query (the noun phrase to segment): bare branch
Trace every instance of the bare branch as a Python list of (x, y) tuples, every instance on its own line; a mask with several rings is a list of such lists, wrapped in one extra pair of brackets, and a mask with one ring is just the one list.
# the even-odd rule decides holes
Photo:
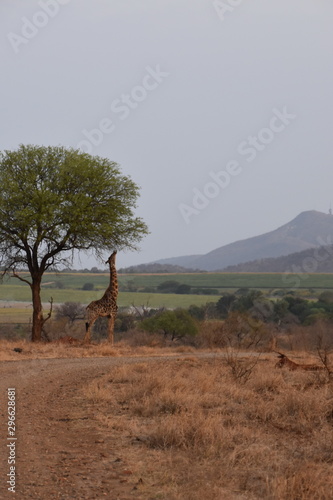
[(50, 309), (46, 318), (43, 319), (43, 327), (44, 325), (51, 317), (53, 310), (53, 297), (51, 297), (49, 301), (50, 305)]
[(247, 357), (242, 356), (242, 354), (239, 350), (235, 350), (229, 347), (226, 353), (226, 362), (230, 369), (233, 377), (236, 381), (244, 383), (248, 381), (251, 376), (254, 369), (258, 363), (261, 355), (260, 353)]
[(26, 283), (31, 287), (32, 285), (30, 281), (24, 278), (17, 274), (17, 273), (14, 268), (12, 271), (12, 277), (14, 277), (20, 280), (21, 281)]
[(324, 368), (328, 375), (329, 376), (330, 376), (332, 372), (330, 369), (330, 364), (328, 356), (329, 351), (328, 347), (323, 347), (322, 349), (319, 345), (317, 348), (317, 353), (320, 360)]

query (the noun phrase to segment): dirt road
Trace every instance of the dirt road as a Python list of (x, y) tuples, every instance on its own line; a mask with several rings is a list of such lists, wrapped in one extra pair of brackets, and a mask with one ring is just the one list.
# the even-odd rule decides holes
[[(110, 368), (117, 364), (147, 361), (147, 358), (90, 358), (86, 359), (56, 359), (3, 362), (0, 368), (0, 401), (1, 405), (0, 426), (1, 431), (0, 440), (0, 499), (14, 498), (18, 500), (35, 499), (98, 499), (107, 498), (113, 500), (141, 498), (131, 478), (126, 460), (119, 445), (111, 432), (105, 433), (96, 422), (94, 405), (83, 396), (81, 388), (95, 378), (107, 373)], [(8, 413), (8, 388), (15, 389), (15, 406), (16, 424), (14, 436), (9, 437), (7, 429)], [(11, 484), (6, 482), (13, 479), (15, 494), (8, 490)], [(12, 461), (12, 470), (8, 461)], [(12, 402), (9, 409), (13, 409)]]

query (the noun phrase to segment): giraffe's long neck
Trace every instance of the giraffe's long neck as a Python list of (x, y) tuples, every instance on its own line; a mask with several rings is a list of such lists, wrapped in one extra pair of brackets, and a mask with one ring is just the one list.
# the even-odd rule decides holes
[(115, 296), (117, 296), (118, 292), (118, 284), (117, 273), (115, 263), (110, 261), (109, 265), (110, 267), (110, 280), (109, 289), (111, 293)]

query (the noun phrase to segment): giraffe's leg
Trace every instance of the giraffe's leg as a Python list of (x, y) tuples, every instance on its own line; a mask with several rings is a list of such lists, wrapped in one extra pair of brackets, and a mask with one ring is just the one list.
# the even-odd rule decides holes
[(91, 334), (90, 327), (89, 323), (86, 323), (86, 332), (85, 334), (84, 341), (83, 341), (85, 344), (89, 344), (91, 340)]
[(114, 332), (115, 314), (114, 316), (113, 314), (108, 317), (108, 342), (112, 345), (114, 345)]
[(84, 339), (84, 343), (86, 344), (90, 344), (91, 340), (91, 330), (93, 325), (97, 318), (98, 317), (93, 317), (95, 318), (89, 318), (87, 322), (86, 323), (86, 331)]

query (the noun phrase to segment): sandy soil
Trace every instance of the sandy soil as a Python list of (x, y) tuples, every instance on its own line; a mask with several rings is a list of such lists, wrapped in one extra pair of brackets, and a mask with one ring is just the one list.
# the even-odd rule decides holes
[[(31, 360), (12, 362), (2, 362), (0, 369), (0, 432), (0, 499), (14, 498), (18, 500), (33, 499), (103, 499), (120, 500), (140, 498), (140, 491), (136, 485), (137, 479), (133, 476), (126, 459), (126, 455), (118, 440), (109, 430), (106, 434), (96, 422), (94, 404), (88, 401), (82, 394), (82, 387), (95, 378), (103, 375), (115, 364), (147, 361), (147, 358), (92, 358), (88, 359), (61, 359)], [(7, 445), (12, 441), (7, 439), (7, 391), (8, 387), (16, 389), (16, 430), (15, 453), (16, 481), (15, 494), (8, 491), (7, 476), (9, 472), (8, 458), (10, 449)]]

